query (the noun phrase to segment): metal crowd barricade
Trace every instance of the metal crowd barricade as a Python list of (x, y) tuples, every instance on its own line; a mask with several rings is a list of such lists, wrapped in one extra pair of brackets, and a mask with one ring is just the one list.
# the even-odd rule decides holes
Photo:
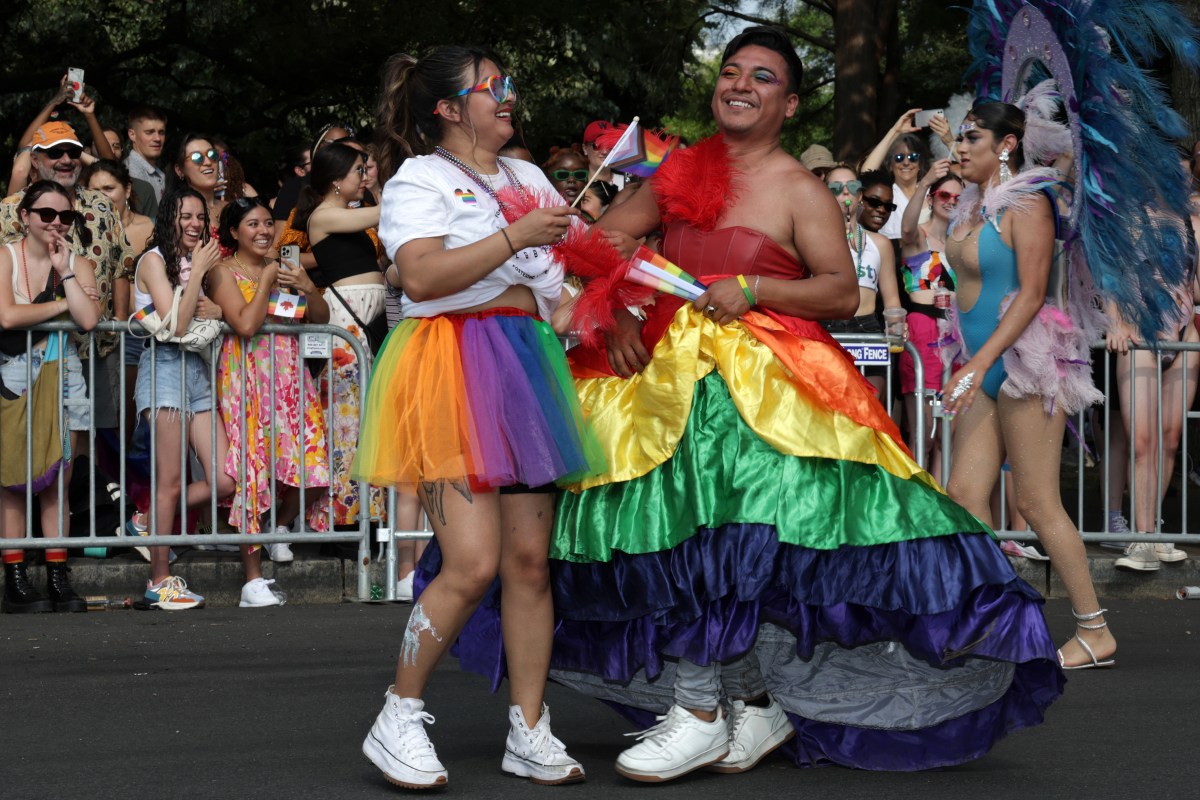
[[(1164, 475), (1163, 362), (1155, 358), (1155, 383), (1158, 405), (1154, 435), (1157, 440), (1158, 462), (1153, 466), (1155, 478), (1154, 532), (1112, 532), (1109, 528), (1109, 509), (1124, 507), (1119, 499), (1124, 495), (1125, 487), (1111, 487), (1106, 461), (1119, 455), (1112, 451), (1112, 432), (1115, 426), (1124, 424), (1118, 406), (1117, 386), (1113, 380), (1112, 362), (1116, 355), (1107, 351), (1104, 342), (1093, 343), (1093, 359), (1103, 363), (1103, 382), (1098, 385), (1105, 397), (1103, 405), (1084, 410), (1071, 418), (1063, 449), (1074, 439), (1075, 497), (1074, 508), (1065, 503), (1067, 512), (1087, 543), (1132, 542), (1200, 544), (1200, 538), (1189, 532), (1189, 497), (1192, 481), (1189, 477), (1191, 421), (1200, 417), (1187, 402), (1187, 381), (1181, 381), (1181, 438), (1172, 475)], [(1133, 429), (1128, 433), (1129, 452), (1119, 456), (1128, 459), (1126, 478), (1129, 489), (1129, 520), (1131, 528), (1136, 527), (1137, 492), (1135, 446), (1137, 431), (1137, 394), (1131, 391), (1130, 413)], [(1157, 353), (1176, 352), (1185, 373), (1200, 366), (1200, 343), (1176, 342), (1158, 342), (1149, 346), (1131, 346), (1130, 351), (1143, 350)], [(994, 528), (1001, 538), (1036, 542), (1036, 533), (1030, 530), (1010, 531), (1006, 484), (1002, 473), (999, 480), (999, 517)], [(1180, 479), (1178, 532), (1163, 532), (1164, 489), (1178, 475)], [(1097, 418), (1103, 418), (1103, 450), (1090, 459), (1086, 435)], [(1086, 530), (1087, 509), (1098, 500), (1102, 502), (1099, 516), (1103, 527), (1094, 531)], [(943, 456), (946, 476), (951, 474), (951, 425), (943, 429)], [(1100, 470), (1099, 493), (1088, 489), (1088, 470)], [(1064, 466), (1068, 463), (1064, 452)]]
[[(359, 600), (369, 600), (370, 512), (361, 513), (354, 531), (336, 532), (332, 504), (328, 511), (328, 532), (305, 530), (275, 533), (277, 507), (275, 458), (269, 458), (270, 482), (269, 532), (257, 534), (217, 533), (177, 535), (98, 536), (96, 528), (96, 472), (94, 467), (88, 475), (88, 536), (33, 538), (34, 493), (28, 479), (25, 489), (26, 528), (24, 538), (0, 540), (0, 548), (38, 549), (103, 547), (108, 548), (183, 545), (192, 546), (291, 543), (358, 542), (357, 593)], [(117, 505), (123, 520), (129, 499), (126, 404), (134, 387), (129, 387), (124, 366), (126, 348), (133, 336), (122, 321), (105, 321), (86, 337), (86, 346), (79, 349), (88, 384), (89, 427), (86, 433), (86, 450), (94, 466), (96, 452), (96, 394), (98, 362), (95, 333), (112, 332), (119, 334), (115, 385), (118, 443)], [(258, 333), (271, 336), (270, 375), (276, 375), (275, 336), (299, 336), (297, 357), (302, 399), (306, 382), (318, 380), (309, 373), (306, 361), (314, 357), (325, 361), (325, 370), (333, 370), (333, 337), (346, 341), (362, 366), (366, 354), (358, 338), (336, 325), (265, 324)], [(207, 354), (187, 353), (186, 358), (206, 358), (213, 395), (209, 445), (214, 455), (208, 479), (215, 488), (218, 471), (225, 468), (215, 460), (218, 423), (223, 425), (218, 399), (217, 365), (222, 339), (213, 341)], [(31, 356), (35, 332), (46, 332), (59, 337), (62, 362), (57, 393), (62, 397), (67, 376), (64, 346), (78, 329), (71, 322), (49, 322), (29, 327), (26, 338), (26, 387), (33, 388)], [(185, 414), (178, 414), (182, 439), (179, 514), (182, 530), (186, 531), (188, 509), (186, 498), (191, 448), (187, 446), (189, 419)], [(153, 467), (157, 454), (157, 425), (150, 423), (150, 506), (147, 517), (152, 527), (157, 517), (157, 470)], [(325, 414), (326, 447), (332, 484), (335, 441), (333, 383), (330, 379)], [(300, 441), (300, 519), (304, 520), (307, 506), (324, 487), (305, 487), (304, 440)], [(32, 473), (32, 391), (26, 391), (26, 476)], [(59, 499), (57, 525), (60, 532), (64, 529), (65, 500), (68, 489), (62, 470), (55, 479)], [(157, 406), (156, 359), (150, 359), (151, 423)], [(241, 474), (246, 475), (247, 425), (241, 424)], [(244, 396), (248, 371), (247, 350), (243, 339), (240, 389)], [(65, 403), (59, 403), (60, 429), (65, 441), (70, 441)], [(364, 399), (370, 370), (359, 367), (359, 395)], [(369, 509), (369, 486), (359, 481), (360, 508)], [(219, 504), (214, 492), (208, 503), (214, 528), (219, 518)], [(189, 389), (186, 379), (180, 387), (180, 406), (185, 408)], [(276, 452), (276, 427), (270, 425), (270, 452)], [(152, 351), (161, 346), (152, 338), (144, 340)], [(359, 402), (360, 428), (365, 411), (365, 402)], [(269, 392), (273, 410), (275, 386), (273, 380)], [(224, 326), (225, 337), (236, 336), (228, 326)], [(243, 480), (241, 491), (249, 491)]]
[[(889, 414), (894, 417), (893, 399), (898, 368), (898, 353), (892, 352), (886, 334), (851, 333), (833, 335), (834, 339), (854, 357), (860, 372), (865, 375), (866, 367), (874, 365), (886, 367), (886, 377), (884, 389), (880, 398)], [(919, 410), (935, 393), (924, 389), (924, 366), (919, 349), (907, 338), (904, 343), (904, 350), (912, 360), (914, 368), (914, 380), (923, 401), (917, 405)], [(913, 441), (923, 441), (925, 436), (925, 415), (919, 412), (913, 421)], [(926, 469), (924, 448), (918, 448), (912, 455), (922, 469)]]

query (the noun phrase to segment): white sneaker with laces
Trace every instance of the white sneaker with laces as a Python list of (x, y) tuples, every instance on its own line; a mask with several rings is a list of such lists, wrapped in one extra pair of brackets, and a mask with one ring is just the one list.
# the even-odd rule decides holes
[[(265, 548), (270, 559), (275, 562), (280, 563), (292, 562), (294, 559), (294, 555), (288, 543), (265, 544)], [(275, 529), (275, 533), (280, 534), (288, 534), (292, 532), (288, 526), (278, 525)]]
[[(1108, 531), (1112, 533), (1126, 533), (1130, 532), (1127, 519), (1122, 514), (1110, 511)], [(1099, 543), (1101, 548), (1124, 551), (1128, 543), (1111, 541)]]
[(668, 781), (719, 761), (729, 753), (729, 728), (723, 710), (718, 706), (716, 719), (711, 722), (703, 721), (682, 706), (672, 705), (666, 715), (657, 717), (658, 724), (644, 731), (625, 735), (635, 736), (642, 741), (619, 754), (615, 770), (624, 777), (643, 782), (659, 782)]
[(1169, 563), (1174, 563), (1188, 559), (1188, 554), (1184, 551), (1177, 548), (1172, 544), (1168, 543), (1166, 544), (1155, 544), (1154, 547), (1156, 557), (1160, 562)]
[(248, 582), (243, 586), (239, 606), (244, 608), (249, 607), (264, 607), (282, 605), (286, 602), (286, 595), (280, 590), (272, 588), (276, 580), (259, 577)]
[(794, 736), (795, 731), (781, 705), (768, 693), (769, 705), (765, 707), (753, 706), (739, 700), (732, 700), (730, 719), (729, 754), (708, 769), (723, 773), (740, 773), (752, 769), (766, 756)]
[(1161, 565), (1153, 544), (1141, 542), (1142, 543), (1131, 543), (1126, 547), (1124, 556), (1115, 560), (1114, 566), (1118, 568), (1133, 571), (1157, 571)]
[(447, 772), (439, 760), (425, 730), (425, 724), (434, 724), (435, 718), (424, 710), (423, 700), (413, 698), (400, 698), (389, 688), (385, 696), (385, 705), (377, 717), (362, 746), (363, 752), (384, 774), (388, 781), (403, 788), (420, 789), (445, 786), (448, 781)]
[(520, 707), (516, 705), (509, 708), (510, 729), (506, 742), (506, 749), (502, 764), (502, 771), (515, 776), (529, 778), (534, 784), (553, 785), (580, 782), (586, 780), (582, 765), (567, 754), (564, 744), (551, 733), (548, 707), (543, 703), (538, 723), (531, 729), (527, 724)]

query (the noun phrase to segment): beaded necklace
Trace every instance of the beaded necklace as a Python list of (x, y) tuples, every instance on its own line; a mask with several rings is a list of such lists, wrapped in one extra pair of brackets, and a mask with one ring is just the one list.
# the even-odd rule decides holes
[[(507, 204), (502, 201), (493, 187), (482, 175), (441, 146), (437, 146), (434, 153), (459, 169), (473, 181), (497, 203), (496, 217), (500, 217)], [(514, 254), (512, 266), (517, 273), (529, 281), (538, 278), (550, 271), (550, 265), (537, 274), (531, 274), (523, 270), (514, 262), (518, 259), (527, 260), (533, 257), (526, 250), (542, 250), (544, 255), (550, 253), (550, 247), (544, 246), (540, 248), (528, 248)], [(527, 205), (532, 205), (530, 198), (511, 167), (498, 157), (497, 162), (509, 183), (520, 195)]]

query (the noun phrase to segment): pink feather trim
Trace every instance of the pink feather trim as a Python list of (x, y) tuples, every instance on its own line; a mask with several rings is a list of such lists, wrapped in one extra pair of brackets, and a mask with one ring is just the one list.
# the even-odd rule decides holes
[[(1041, 395), (1047, 415), (1059, 407), (1069, 416), (1103, 400), (1104, 396), (1094, 385), (1091, 372), (1090, 350), (1088, 343), (1067, 313), (1046, 303), (1017, 340), (1003, 355), (1003, 363), (1008, 376), (1001, 390), (1006, 395), (1017, 398), (1033, 395)], [(1009, 294), (1001, 304), (1000, 317), (1004, 315), (1015, 294)]]

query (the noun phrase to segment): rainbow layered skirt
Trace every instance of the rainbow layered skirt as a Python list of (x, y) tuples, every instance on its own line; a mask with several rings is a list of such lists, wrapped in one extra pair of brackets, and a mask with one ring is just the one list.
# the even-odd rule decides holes
[[(959, 506), (912, 460), (893, 424), (843, 350), (815, 324), (751, 311), (738, 323), (721, 327), (683, 305), (670, 320), (644, 372), (628, 380), (575, 370), (582, 409), (603, 447), (609, 471), (582, 479), (561, 495), (550, 552), (557, 623), (551, 677), (611, 703), (645, 726), (672, 704), (674, 667), (680, 658), (704, 665), (756, 655), (767, 686), (784, 706), (797, 733), (787, 750), (798, 765), (833, 763), (866, 769), (913, 770), (951, 765), (977, 758), (1008, 732), (1037, 724), (1064, 684), (1036, 591), (1017, 577), (987, 527)], [(492, 594), (463, 631), (456, 649), (463, 664), (500, 682), (505, 670), (497, 613), (499, 594)], [(417, 579), (421, 586), (438, 568), (438, 551), (430, 549)]]

